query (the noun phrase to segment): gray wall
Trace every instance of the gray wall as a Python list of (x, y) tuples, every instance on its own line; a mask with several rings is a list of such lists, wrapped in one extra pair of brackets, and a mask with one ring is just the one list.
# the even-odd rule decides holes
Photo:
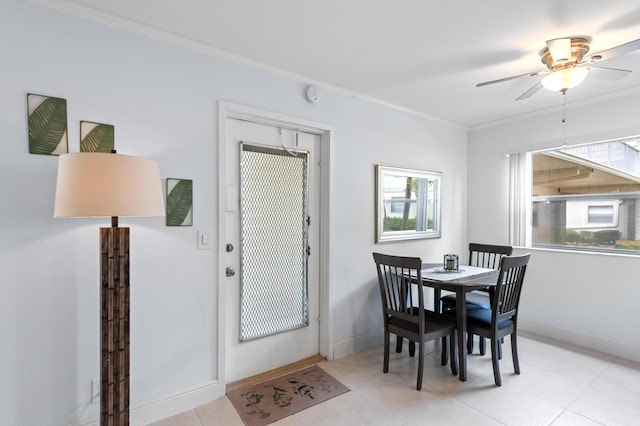
[[(331, 311), (334, 317), (334, 352), (339, 356), (381, 341), (380, 309), (371, 254), (374, 250), (424, 256), (425, 261), (439, 261), (444, 252), (463, 252), (466, 244), (467, 129), (410, 114), (383, 105), (325, 90), (318, 105), (304, 101), (305, 83), (70, 16), (20, 0), (0, 1), (0, 128), (2, 136), (0, 234), (0, 424), (40, 426), (89, 423), (98, 417), (98, 404), (89, 404), (90, 381), (99, 377), (99, 288), (98, 228), (109, 224), (104, 220), (52, 219), (57, 157), (29, 155), (26, 118), (26, 93), (63, 97), (68, 101), (69, 151), (78, 152), (80, 119), (114, 124), (117, 151), (158, 161), (163, 177), (194, 179), (194, 227), (167, 228), (163, 219), (121, 219), (121, 226), (131, 227), (131, 401), (133, 424), (140, 424), (169, 415), (225, 392), (218, 384), (217, 290), (220, 274), (216, 267), (219, 243), (211, 250), (196, 250), (197, 229), (213, 230), (212, 240), (217, 242), (217, 103), (220, 99), (329, 124), (335, 129), (331, 175), (333, 180), (333, 258)], [(444, 172), (443, 220), (442, 239), (374, 245), (374, 164), (378, 164)]]

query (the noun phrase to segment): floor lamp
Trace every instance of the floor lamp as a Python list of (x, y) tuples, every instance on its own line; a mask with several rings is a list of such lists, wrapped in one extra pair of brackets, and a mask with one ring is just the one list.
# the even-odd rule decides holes
[(156, 162), (135, 157), (108, 153), (72, 153), (59, 156), (54, 213), (54, 217), (71, 218), (111, 217), (111, 228), (100, 228), (100, 270), (101, 342), (100, 346), (101, 356), (100, 425), (129, 425), (129, 227), (118, 227), (118, 216), (165, 216), (160, 171)]

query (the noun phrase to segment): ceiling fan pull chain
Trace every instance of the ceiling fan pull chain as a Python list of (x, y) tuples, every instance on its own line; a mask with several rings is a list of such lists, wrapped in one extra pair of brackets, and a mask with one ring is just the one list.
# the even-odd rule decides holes
[[(566, 90), (563, 90), (562, 92), (563, 96), (562, 111), (562, 118), (561, 120), (564, 125), (566, 122)], [(566, 131), (566, 127), (564, 127), (565, 133)]]
[(563, 96), (562, 111), (562, 120), (561, 118), (562, 125), (562, 129), (563, 137), (562, 135), (563, 143), (563, 147), (566, 147), (566, 90), (562, 91)]

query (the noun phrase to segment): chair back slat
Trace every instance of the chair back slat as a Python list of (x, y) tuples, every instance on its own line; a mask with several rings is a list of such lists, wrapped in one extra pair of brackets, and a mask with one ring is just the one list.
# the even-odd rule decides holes
[[(385, 317), (393, 316), (419, 324), (424, 308), (423, 292), (419, 286), (417, 291), (412, 291), (412, 286), (421, 283), (421, 267), (422, 263), (420, 258), (395, 256), (373, 253), (377, 271), (383, 310)], [(418, 306), (419, 310), (411, 309)]]
[(491, 322), (495, 325), (499, 321), (506, 318), (514, 318), (517, 314), (522, 287), (528, 262), (530, 258), (530, 254), (519, 256), (506, 256), (501, 260), (499, 275), (492, 303), (492, 314), (496, 318)]
[(503, 257), (511, 255), (514, 249), (510, 246), (495, 245), (475, 243), (469, 243), (469, 265), (494, 269), (498, 268)]

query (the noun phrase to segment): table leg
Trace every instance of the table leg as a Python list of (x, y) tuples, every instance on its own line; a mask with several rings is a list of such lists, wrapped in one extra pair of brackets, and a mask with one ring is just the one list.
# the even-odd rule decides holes
[(441, 295), (441, 290), (436, 288), (434, 288), (434, 312), (437, 313), (441, 313), (441, 305), (440, 301)]
[(456, 306), (457, 318), (458, 340), (458, 351), (459, 373), (459, 378), (462, 382), (467, 380), (467, 370), (466, 347), (466, 302), (466, 293), (462, 287), (459, 287), (456, 292)]

